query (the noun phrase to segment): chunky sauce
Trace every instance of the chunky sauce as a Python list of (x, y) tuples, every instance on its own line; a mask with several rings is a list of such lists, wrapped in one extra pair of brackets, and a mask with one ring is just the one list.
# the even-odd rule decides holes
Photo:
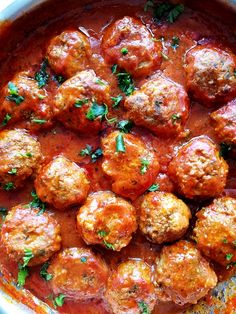
[[(94, 63), (95, 72), (111, 84), (114, 96), (120, 93), (116, 83), (116, 79), (110, 75), (110, 69), (99, 60), (100, 51), (99, 44), (105, 27), (113, 21), (126, 15), (139, 17), (148, 25), (152, 25), (152, 30), (156, 38), (165, 36), (165, 53), (169, 60), (163, 60), (161, 70), (169, 77), (185, 86), (186, 82), (183, 67), (183, 56), (188, 49), (195, 45), (197, 40), (204, 38), (221, 38), (232, 50), (236, 50), (236, 41), (231, 27), (234, 21), (231, 14), (209, 1), (200, 4), (196, 1), (190, 1), (192, 8), (186, 7), (185, 11), (174, 24), (160, 24), (155, 27), (151, 19), (151, 14), (143, 12), (144, 2), (139, 0), (133, 0), (128, 3), (120, 1), (108, 1), (92, 2), (86, 5), (75, 5), (72, 0), (63, 5), (59, 1), (46, 5), (30, 16), (25, 16), (14, 25), (3, 25), (1, 45), (6, 47), (1, 53), (2, 59), (0, 73), (0, 88), (10, 80), (14, 73), (24, 69), (32, 68), (37, 70), (45, 55), (46, 48), (50, 38), (67, 29), (79, 29), (88, 33), (91, 37), (92, 48), (97, 58)], [(111, 187), (110, 183), (101, 170), (101, 159), (95, 163), (89, 163), (89, 158), (80, 156), (79, 152), (88, 144), (97, 149), (100, 145), (100, 137), (80, 137), (56, 123), (53, 128), (38, 134), (44, 157), (49, 161), (55, 156), (62, 154), (87, 169), (91, 183), (91, 191), (105, 190)], [(111, 268), (129, 257), (142, 258), (151, 265), (160, 250), (159, 246), (150, 244), (142, 235), (136, 234), (130, 244), (120, 252), (112, 252), (97, 248)], [(161, 190), (172, 191), (172, 184), (166, 176), (167, 165), (170, 160), (175, 149), (187, 139), (178, 140), (174, 139), (158, 139), (146, 131), (137, 128), (133, 131), (154, 144), (159, 158), (161, 169), (156, 181), (160, 186)], [(192, 103), (190, 116), (186, 127), (189, 131), (188, 138), (204, 134), (210, 137), (217, 143), (213, 128), (211, 127), (208, 114), (213, 109), (208, 109), (197, 103)], [(62, 247), (85, 246), (77, 231), (75, 222), (77, 209), (64, 212), (54, 211), (62, 229)], [(39, 267), (33, 267), (30, 271), (30, 275), (27, 279), (25, 287), (42, 300), (51, 305), (51, 292), (48, 285), (39, 275)], [(20, 203), (28, 202), (32, 199), (30, 194), (33, 188), (33, 181), (28, 180), (23, 189), (11, 192), (0, 192), (0, 206), (9, 208)], [(102, 301), (83, 304), (66, 301), (64, 305), (57, 310), (63, 313), (98, 314), (105, 314), (106, 310)], [(234, 160), (228, 160), (230, 168), (225, 194), (236, 197), (236, 166)], [(2, 273), (8, 278), (17, 276), (17, 265), (9, 260), (2, 252), (0, 258)], [(170, 303), (157, 305), (154, 313), (173, 313), (182, 309)], [(175, 51), (170, 44), (172, 36), (179, 36), (181, 45)], [(55, 82), (51, 82), (47, 88), (53, 98), (56, 87)], [(124, 116), (121, 109), (112, 111), (111, 116)], [(228, 274), (221, 270), (216, 269), (222, 280), (226, 278)], [(188, 202), (193, 211), (200, 207), (198, 203)], [(229, 303), (229, 311), (234, 308), (235, 297)], [(214, 8), (211, 16), (203, 11)], [(36, 26), (35, 17), (37, 21), (37, 27), (32, 31), (26, 31)], [(4, 54), (11, 48), (9, 55)], [(141, 83), (137, 80), (136, 87)], [(55, 17), (51, 17), (53, 11)], [(25, 127), (21, 123), (20, 127)]]

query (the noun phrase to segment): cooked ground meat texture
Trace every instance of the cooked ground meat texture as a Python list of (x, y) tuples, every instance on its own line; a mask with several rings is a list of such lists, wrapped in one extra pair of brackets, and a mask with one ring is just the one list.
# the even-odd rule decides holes
[(64, 76), (67, 78), (74, 76), (78, 72), (84, 70), (88, 68), (91, 54), (92, 54), (90, 44), (88, 38), (82, 33), (78, 31), (74, 30), (67, 30), (52, 38), (47, 49), (47, 58), (50, 65), (55, 72)]
[(132, 234), (137, 230), (136, 213), (135, 208), (127, 201), (117, 196), (113, 193), (109, 191), (102, 191), (90, 194), (85, 203), (80, 209), (77, 216), (77, 225), (82, 237), (87, 244), (99, 244), (109, 249), (119, 251), (124, 247), (128, 245), (132, 237)]
[[(133, 200), (146, 191), (154, 181), (159, 171), (159, 164), (156, 155), (151, 146), (147, 146), (142, 139), (137, 136), (130, 134), (125, 134), (115, 131), (102, 139), (102, 146), (104, 158), (103, 159), (102, 168), (105, 174), (111, 178), (112, 182), (112, 191), (120, 195)], [(123, 140), (125, 152), (117, 151), (117, 146)]]
[(59, 88), (56, 94), (53, 109), (57, 119), (63, 123), (67, 127), (82, 134), (97, 134), (102, 128), (102, 119), (106, 110), (105, 104), (108, 105), (111, 103), (110, 92), (110, 88), (107, 82), (98, 78), (93, 70), (87, 70), (81, 72), (64, 82)]
[(152, 242), (160, 244), (164, 242), (171, 242), (181, 238), (187, 230), (189, 225), (189, 220), (191, 217), (191, 213), (189, 208), (183, 201), (179, 199), (174, 195), (170, 193), (164, 192), (152, 192), (145, 195), (141, 204), (139, 220), (139, 225), (140, 229), (145, 236)]
[(52, 161), (41, 168), (36, 178), (35, 183), (35, 187), (37, 194), (42, 201), (48, 203), (52, 205), (57, 209), (64, 210), (72, 206), (77, 205), (84, 201), (87, 196), (90, 187), (90, 183), (87, 177), (86, 171), (75, 163), (71, 161), (63, 156), (58, 156), (52, 160)]
[(55, 295), (62, 294), (67, 298), (72, 300), (79, 301), (77, 300), (85, 301), (92, 298), (101, 298), (105, 290), (108, 277), (108, 268), (106, 264), (100, 256), (94, 253), (90, 249), (84, 248), (78, 248), (74, 247), (72, 248), (67, 248), (54, 257), (51, 264), (48, 269), (48, 272), (53, 276), (50, 282), (51, 287)]
[(166, 137), (178, 135), (183, 129), (189, 114), (189, 100), (186, 92), (182, 86), (172, 81), (168, 78), (162, 75), (159, 75), (150, 79), (142, 85), (140, 89), (136, 90), (131, 96), (127, 97), (124, 103), (124, 107), (128, 110), (128, 117), (137, 125), (145, 127), (157, 135)]
[(37, 131), (44, 128), (50, 127), (52, 124), (52, 119), (53, 115), (49, 101), (48, 95), (45, 89), (39, 87), (37, 82), (34, 78), (34, 75), (29, 72), (24, 71), (16, 74), (12, 79), (3, 89), (1, 93), (0, 99), (1, 103), (0, 112), (0, 121), (3, 126), (10, 126), (16, 123), (24, 123), (24, 127), (33, 132)]
[[(151, 276), (151, 267), (142, 260), (140, 259), (130, 259), (120, 264), (116, 270), (112, 272), (109, 278), (105, 298), (114, 314), (128, 314), (150, 313), (153, 309), (155, 305), (156, 301), (156, 297), (154, 287)], [(146, 308), (146, 312), (144, 311)]]
[(22, 129), (16, 129), (12, 130), (5, 130), (0, 132), (0, 153), (1, 157), (0, 162), (0, 181), (1, 187), (5, 190), (11, 190), (16, 188), (22, 186), (25, 180), (31, 176), (38, 167), (42, 157), (41, 152), (40, 144), (35, 137), (31, 136), (26, 130)]
[(229, 197), (223, 197), (214, 200), (212, 204), (208, 206), (203, 208), (196, 214), (197, 218), (196, 225), (194, 229), (194, 235), (199, 249), (204, 255), (208, 257), (212, 260), (228, 268), (232, 267), (236, 261), (236, 199)]
[(154, 41), (152, 35), (146, 27), (140, 20), (126, 16), (122, 19), (118, 20), (107, 28), (102, 39), (102, 49), (105, 60), (112, 65), (117, 64), (120, 68), (124, 69), (134, 76), (142, 76), (149, 75), (154, 70), (159, 68), (162, 60), (161, 53), (162, 47), (160, 42)]
[(169, 165), (168, 171), (170, 176), (176, 184), (180, 193), (188, 198), (201, 197), (203, 198), (212, 197), (219, 195), (223, 192), (226, 182), (228, 171), (228, 166), (224, 159), (219, 156), (219, 152), (217, 146), (207, 137), (201, 136), (194, 138), (179, 148), (178, 152), (173, 158)]
[(25, 250), (31, 250), (33, 257), (29, 262), (27, 266), (33, 266), (41, 264), (48, 260), (54, 253), (60, 250), (61, 244), (60, 226), (52, 215), (48, 212), (40, 213), (40, 208), (32, 208), (27, 204), (20, 204), (10, 210), (1, 228), (1, 240), (8, 254), (9, 258), (17, 262), (23, 263), (23, 258), (25, 255)]
[(210, 115), (214, 129), (218, 138), (227, 143), (233, 144), (236, 145), (236, 98), (234, 101), (230, 102), (226, 105), (215, 111)]
[(198, 300), (206, 296), (209, 291), (217, 285), (217, 276), (207, 261), (193, 244), (184, 240), (178, 242), (169, 246), (164, 246), (159, 257), (156, 261), (155, 276), (157, 297), (161, 301), (172, 301), (180, 305), (189, 304), (194, 304), (198, 302)]
[(189, 90), (196, 99), (210, 107), (213, 103), (218, 102), (226, 101), (230, 100), (236, 96), (236, 78), (235, 74), (236, 62), (236, 56), (231, 51), (222, 49), (212, 44), (200, 45), (193, 48), (187, 53), (186, 62), (187, 85)]

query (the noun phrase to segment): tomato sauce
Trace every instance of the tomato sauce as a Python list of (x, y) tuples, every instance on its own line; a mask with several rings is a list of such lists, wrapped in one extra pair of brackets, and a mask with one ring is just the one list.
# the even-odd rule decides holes
[[(114, 96), (120, 93), (115, 77), (111, 75), (109, 69), (100, 58), (100, 41), (105, 28), (112, 22), (126, 15), (140, 18), (152, 31), (155, 38), (164, 37), (163, 48), (167, 58), (163, 60), (161, 69), (164, 73), (175, 81), (185, 86), (186, 82), (184, 67), (184, 54), (201, 39), (208, 38), (214, 39), (219, 38), (226, 45), (236, 52), (235, 25), (235, 16), (212, 1), (186, 1), (185, 11), (174, 24), (155, 24), (150, 13), (144, 12), (144, 1), (134, 0), (128, 2), (120, 1), (93, 1), (85, 3), (70, 0), (65, 2), (59, 1), (53, 1), (43, 5), (34, 12), (27, 14), (13, 24), (3, 23), (1, 30), (0, 43), (1, 50), (0, 87), (2, 88), (12, 77), (17, 72), (28, 69), (37, 70), (45, 55), (46, 49), (50, 39), (64, 30), (71, 29), (78, 29), (89, 34), (94, 55), (94, 69), (98, 76), (108, 81), (111, 85)], [(87, 169), (91, 183), (91, 191), (110, 190), (111, 184), (101, 170), (101, 160), (91, 164), (89, 157), (82, 157), (79, 153), (88, 143), (95, 149), (100, 147), (100, 136), (82, 137), (58, 124), (54, 124), (53, 128), (37, 134), (42, 147), (42, 151), (46, 161), (50, 161), (55, 156), (62, 154)], [(192, 137), (204, 134), (218, 142), (210, 122), (208, 113), (214, 110), (202, 106), (192, 101), (190, 117), (187, 123), (185, 136), (181, 139), (161, 139), (140, 128), (134, 128), (134, 132), (154, 145), (159, 158), (161, 170), (156, 180), (160, 185), (160, 190), (173, 191), (173, 185), (166, 174), (168, 164), (171, 159), (176, 148)], [(96, 247), (111, 268), (130, 257), (143, 258), (147, 263), (152, 264), (161, 247), (148, 242), (141, 234), (137, 233), (129, 245), (120, 252), (111, 252)], [(61, 225), (62, 233), (62, 248), (86, 246), (76, 230), (76, 208), (62, 212), (47, 208), (54, 212), (57, 219)], [(52, 306), (52, 293), (48, 284), (39, 275), (40, 267), (32, 267), (25, 287), (42, 300)], [(30, 194), (33, 189), (33, 180), (28, 180), (23, 189), (12, 192), (0, 192), (0, 206), (9, 208), (20, 203), (30, 202), (31, 198)], [(66, 300), (64, 305), (56, 310), (62, 313), (99, 314), (107, 313), (102, 301), (92, 301), (88, 303), (74, 303)], [(17, 265), (9, 261), (1, 246), (0, 260), (2, 273), (8, 278), (17, 278)], [(225, 194), (236, 197), (236, 166), (234, 160), (228, 159), (230, 169)], [(163, 313), (168, 314), (177, 312), (184, 309), (171, 303), (157, 304), (154, 314)], [(180, 46), (176, 49), (171, 48), (171, 38), (177, 35), (180, 39)], [(56, 88), (56, 83), (51, 81), (47, 87), (52, 101)], [(126, 117), (122, 109), (114, 110), (110, 116)], [(233, 274), (216, 268), (217, 273), (221, 275), (222, 280)], [(194, 213), (202, 204), (189, 201), (189, 204)], [(235, 297), (229, 303), (230, 309), (235, 307)], [(142, 81), (136, 80), (134, 85), (139, 86)], [(24, 122), (16, 126), (24, 127)], [(138, 205), (139, 199), (134, 203)]]

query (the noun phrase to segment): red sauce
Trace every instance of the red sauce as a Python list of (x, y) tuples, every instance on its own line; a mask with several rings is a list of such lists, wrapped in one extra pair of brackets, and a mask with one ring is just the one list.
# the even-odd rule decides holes
[[(125, 15), (141, 17), (147, 25), (151, 23), (151, 15), (144, 13), (144, 1), (134, 0), (128, 2), (116, 1), (93, 1), (86, 5), (70, 0), (62, 5), (62, 1), (56, 1), (44, 5), (31, 14), (27, 14), (15, 23), (2, 25), (0, 42), (1, 50), (0, 87), (10, 80), (13, 74), (23, 69), (37, 68), (43, 59), (50, 38), (69, 28), (84, 27), (92, 37), (92, 50), (100, 55), (100, 41), (105, 26)], [(232, 49), (236, 49), (236, 42), (231, 29), (236, 17), (211, 1), (188, 1), (191, 8), (187, 7), (181, 18), (173, 24), (162, 24), (153, 28), (154, 37), (164, 36), (166, 40), (178, 35), (180, 39), (180, 47), (175, 50), (166, 45), (165, 50), (168, 60), (163, 60), (161, 70), (168, 76), (182, 85), (186, 86), (185, 73), (183, 67), (183, 56), (187, 50), (196, 44), (196, 39), (216, 37), (221, 38), (224, 43)], [(84, 158), (79, 155), (80, 150), (89, 144), (96, 148), (100, 146), (100, 136), (82, 138), (58, 124), (50, 130), (38, 133), (44, 157), (49, 161), (54, 156), (62, 154), (87, 169), (91, 183), (92, 191), (110, 189), (110, 183), (101, 170), (101, 161), (91, 164), (88, 159)], [(129, 257), (143, 258), (147, 263), (152, 264), (161, 247), (147, 242), (142, 235), (136, 234), (130, 244), (120, 252), (116, 253), (104, 250), (99, 250), (111, 268)], [(163, 190), (172, 191), (172, 185), (165, 173), (175, 147), (180, 146), (186, 139), (181, 140), (171, 139), (159, 139), (140, 129), (135, 129), (135, 132), (153, 143), (157, 150), (161, 168), (157, 181)], [(213, 128), (211, 127), (208, 113), (212, 110), (192, 102), (190, 117), (187, 124), (189, 131), (189, 138), (200, 135), (205, 134), (217, 142)], [(54, 211), (56, 216), (61, 225), (62, 231), (62, 247), (85, 246), (76, 229), (76, 210), (69, 210), (65, 212)], [(25, 287), (38, 297), (52, 306), (51, 293), (49, 286), (39, 275), (39, 267), (33, 267), (27, 280)], [(20, 203), (27, 202), (31, 199), (30, 193), (33, 188), (33, 182), (28, 180), (24, 188), (14, 192), (0, 192), (0, 205), (9, 208)], [(106, 314), (102, 301), (93, 302), (82, 304), (66, 301), (64, 305), (58, 309), (61, 313), (100, 314)], [(1, 269), (6, 278), (16, 278), (17, 272), (17, 265), (9, 260), (2, 252), (0, 256)], [(230, 169), (227, 185), (225, 191), (226, 195), (236, 196), (236, 166), (234, 160), (229, 160)], [(113, 87), (114, 95), (119, 93), (114, 77), (108, 76), (107, 70), (98, 62), (95, 70), (98, 75), (108, 81)], [(182, 309), (172, 303), (166, 304), (157, 304), (154, 313), (175, 313)], [(235, 298), (229, 301), (229, 309), (226, 313), (231, 313), (235, 307)], [(48, 88), (53, 98), (55, 87), (52, 83)], [(219, 269), (218, 273), (225, 279), (225, 274)], [(114, 114), (122, 116), (122, 109)], [(190, 204), (195, 210), (198, 204)], [(211, 10), (211, 14), (203, 12)], [(136, 85), (140, 84), (137, 79)]]

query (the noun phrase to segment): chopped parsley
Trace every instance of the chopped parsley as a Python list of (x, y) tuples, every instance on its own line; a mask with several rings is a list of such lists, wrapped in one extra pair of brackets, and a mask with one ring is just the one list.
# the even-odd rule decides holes
[(8, 84), (8, 91), (10, 95), (9, 95), (5, 98), (10, 101), (14, 102), (18, 105), (19, 105), (24, 101), (24, 97), (19, 95), (18, 89), (16, 85), (14, 83), (10, 82)]
[(46, 281), (50, 281), (53, 277), (53, 275), (49, 273), (48, 272), (49, 262), (47, 262), (43, 264), (40, 270), (40, 276)]
[(31, 195), (33, 198), (33, 199), (29, 204), (29, 205), (31, 208), (35, 208), (39, 209), (38, 215), (40, 215), (45, 212), (46, 208), (46, 204), (40, 200), (38, 196), (34, 190), (33, 192), (32, 190)]
[(121, 49), (121, 54), (123, 55), (127, 55), (128, 53), (128, 49), (124, 47), (124, 48)]
[(95, 82), (97, 84), (102, 86), (106, 86), (107, 84), (102, 80), (97, 78)]
[(54, 75), (53, 77), (52, 75), (52, 79), (59, 85), (60, 85), (64, 82), (65, 82), (66, 79), (62, 76), (60, 75)]
[(80, 99), (75, 102), (74, 107), (79, 108), (81, 108), (84, 104), (88, 103), (89, 100), (85, 98), (86, 99)]
[(236, 267), (236, 262), (233, 262), (229, 263), (226, 267), (227, 270), (231, 268), (232, 267)]
[(15, 187), (13, 183), (11, 182), (6, 183), (3, 187), (3, 189), (6, 191), (10, 191), (14, 189), (15, 189)]
[(103, 240), (104, 244), (105, 245), (107, 249), (115, 250), (115, 248), (113, 244), (109, 243), (105, 240)]
[(227, 159), (229, 154), (232, 149), (232, 146), (230, 144), (223, 142), (221, 143), (220, 144), (220, 150), (219, 155), (224, 158)]
[(97, 148), (91, 155), (91, 159), (93, 163), (97, 161), (99, 158), (103, 156), (103, 152), (101, 148)]
[(116, 96), (118, 97), (111, 97), (111, 99), (113, 102), (112, 106), (113, 108), (117, 108), (120, 104), (123, 99), (123, 96), (121, 95)]
[(116, 64), (114, 64), (111, 68), (112, 73), (115, 74), (117, 73), (117, 69), (118, 65)]
[[(103, 242), (107, 249), (110, 249), (115, 250), (114, 245), (108, 242), (104, 239), (103, 240)], [(99, 237), (103, 238), (106, 237), (108, 234), (109, 233), (104, 230), (101, 230), (96, 233), (100, 236)]]
[(229, 261), (233, 258), (233, 254), (226, 254), (225, 258), (226, 258), (227, 261)]
[(145, 174), (147, 172), (148, 168), (149, 164), (150, 166), (150, 161), (145, 159), (141, 159), (141, 171), (140, 169), (141, 173), (141, 174)]
[(108, 231), (107, 233), (105, 230), (101, 230), (96, 233), (100, 236), (99, 237), (105, 238), (104, 237), (108, 235)]
[(24, 252), (23, 263), (22, 267), (26, 267), (31, 259), (33, 258), (33, 254), (31, 249), (25, 249)]
[(179, 113), (175, 113), (177, 114), (174, 114), (171, 116), (172, 122), (174, 125), (178, 122), (182, 121), (181, 120), (181, 115)]
[(49, 80), (49, 74), (47, 73), (47, 69), (48, 63), (47, 59), (44, 59), (40, 67), (40, 69), (37, 73), (36, 71), (35, 78), (36, 82), (37, 81), (39, 89), (40, 88), (44, 87), (48, 82)]
[(12, 175), (16, 175), (17, 173), (17, 169), (16, 168), (12, 168), (12, 169), (8, 171), (8, 174)]
[(24, 154), (20, 153), (22, 154), (20, 154), (22, 157), (29, 158), (33, 157), (33, 154), (31, 152), (27, 152)]
[(92, 146), (87, 144), (86, 143), (86, 148), (82, 149), (79, 154), (84, 157), (85, 156), (90, 156), (92, 153)]
[(173, 37), (172, 38), (171, 46), (175, 51), (179, 46), (179, 41), (180, 41), (179, 37), (175, 36)]
[(4, 220), (8, 213), (8, 212), (7, 208), (3, 207), (0, 207), (0, 215), (2, 218)]
[(185, 8), (183, 4), (174, 4), (167, 2), (161, 3), (156, 5), (155, 6), (154, 1), (148, 0), (144, 8), (145, 11), (148, 11), (150, 8), (153, 12), (154, 20), (157, 22), (166, 21), (172, 24), (173, 23), (175, 22), (184, 11)]
[(155, 184), (151, 185), (148, 189), (149, 193), (150, 192), (158, 191), (160, 187), (159, 184)]
[(112, 73), (116, 75), (118, 80), (118, 85), (122, 92), (124, 92), (126, 96), (128, 96), (132, 94), (135, 89), (134, 83), (132, 78), (130, 74), (124, 70), (119, 72), (117, 70), (117, 65), (113, 65), (112, 68)]
[(87, 261), (87, 257), (84, 256), (80, 258), (81, 263), (86, 263)]
[(47, 120), (41, 119), (32, 119), (32, 122), (35, 123), (39, 124), (43, 124), (47, 122)]
[(95, 102), (93, 102), (91, 106), (86, 115), (86, 117), (87, 119), (92, 121), (96, 119), (96, 118), (100, 116), (102, 118), (106, 115), (108, 110), (107, 111), (107, 106), (104, 104), (100, 105)]
[(122, 134), (118, 134), (116, 138), (116, 152), (123, 152), (123, 154), (126, 150), (124, 142), (124, 139)]
[(101, 148), (97, 148), (94, 152), (92, 146), (87, 144), (86, 143), (86, 147), (85, 148), (81, 150), (79, 154), (84, 157), (85, 156), (90, 156), (93, 163), (97, 161), (99, 158), (103, 156), (103, 152)]
[(226, 244), (227, 242), (228, 244), (228, 240), (225, 238), (221, 241)]
[(147, 304), (143, 301), (139, 301), (141, 302), (138, 302), (138, 304), (140, 311), (141, 314), (149, 314), (151, 313), (149, 309)]
[(2, 126), (6, 126), (11, 119), (12, 118), (10, 114), (7, 113), (3, 119), (2, 124)]
[(65, 296), (64, 294), (60, 294), (53, 300), (53, 304), (55, 308), (63, 306), (64, 302)]
[(118, 122), (117, 127), (121, 132), (125, 133), (129, 133), (131, 130), (133, 126), (133, 125), (132, 121), (128, 120), (122, 120)]
[(29, 270), (27, 266), (29, 262), (34, 256), (31, 249), (25, 249), (24, 251), (23, 264), (19, 264), (18, 267), (18, 278), (17, 282), (18, 286), (24, 286), (26, 279), (27, 278), (29, 274)]

